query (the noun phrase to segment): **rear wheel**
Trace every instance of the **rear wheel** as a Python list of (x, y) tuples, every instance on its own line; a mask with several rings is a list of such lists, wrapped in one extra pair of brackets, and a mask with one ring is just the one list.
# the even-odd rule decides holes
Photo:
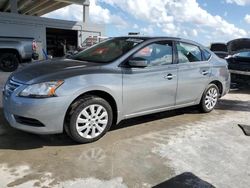
[(74, 108), (71, 114), (70, 118), (69, 127), (65, 129), (67, 130), (67, 134), (74, 140), (79, 143), (86, 143), (93, 142), (101, 138), (109, 129), (112, 124), (113, 118), (113, 114), (112, 109), (108, 102), (105, 100), (99, 97), (95, 96), (88, 96), (78, 101), (77, 107)]
[(217, 103), (219, 96), (219, 91), (218, 87), (214, 84), (209, 84), (209, 85), (203, 94), (200, 104), (200, 108), (202, 112), (207, 113), (212, 111), (215, 107)]
[(0, 69), (4, 71), (5, 72), (11, 72), (15, 71), (18, 67), (19, 63), (19, 61), (16, 55), (17, 54), (11, 53), (4, 53), (0, 55)]

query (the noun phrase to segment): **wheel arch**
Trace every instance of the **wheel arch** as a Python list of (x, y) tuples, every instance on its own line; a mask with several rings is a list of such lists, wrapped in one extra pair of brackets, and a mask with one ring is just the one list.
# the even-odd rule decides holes
[(20, 64), (22, 61), (21, 55), (20, 54), (18, 50), (14, 48), (2, 48), (1, 50), (0, 48), (0, 52), (3, 53), (14, 53), (17, 57), (19, 61)]
[(82, 98), (83, 98), (87, 96), (96, 96), (105, 99), (110, 105), (112, 109), (113, 113), (113, 124), (117, 122), (118, 114), (118, 110), (117, 103), (113, 96), (109, 93), (105, 91), (101, 90), (90, 90), (92, 91), (87, 91), (81, 94), (73, 100), (71, 104), (69, 106), (66, 112), (66, 114), (64, 120), (64, 126), (67, 125), (70, 116), (73, 110), (77, 107), (78, 103), (77, 101), (78, 101)]
[(210, 84), (214, 84), (218, 87), (220, 96), (223, 94), (223, 84), (218, 80), (214, 80), (209, 83)]

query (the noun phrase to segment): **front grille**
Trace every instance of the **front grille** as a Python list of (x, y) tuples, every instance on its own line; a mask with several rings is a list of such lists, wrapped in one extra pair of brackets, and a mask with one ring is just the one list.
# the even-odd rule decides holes
[(4, 89), (5, 93), (6, 96), (10, 96), (15, 90), (19, 88), (22, 84), (19, 83), (10, 79), (6, 84)]
[(35, 127), (44, 127), (46, 126), (39, 121), (35, 119), (23, 117), (14, 115), (16, 122), (17, 122), (24, 125)]

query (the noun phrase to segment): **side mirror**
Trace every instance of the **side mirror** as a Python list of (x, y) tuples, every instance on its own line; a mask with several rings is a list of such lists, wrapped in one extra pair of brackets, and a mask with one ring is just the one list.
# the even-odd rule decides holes
[(148, 66), (149, 63), (148, 60), (136, 58), (129, 60), (129, 62), (128, 62), (131, 67), (139, 67), (143, 68)]

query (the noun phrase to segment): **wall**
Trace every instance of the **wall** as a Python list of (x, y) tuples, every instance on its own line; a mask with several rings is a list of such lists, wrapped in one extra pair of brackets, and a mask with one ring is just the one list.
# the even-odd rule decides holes
[(53, 28), (74, 30), (78, 30), (78, 46), (85, 40), (85, 38), (93, 34), (95, 36), (101, 36), (105, 35), (105, 29), (104, 25), (93, 24), (89, 22), (88, 23), (69, 21), (53, 19), (40, 17), (23, 15), (17, 14), (0, 12), (0, 36), (17, 37), (32, 37), (38, 41), (41, 41), (44, 49), (46, 49), (46, 27)]

